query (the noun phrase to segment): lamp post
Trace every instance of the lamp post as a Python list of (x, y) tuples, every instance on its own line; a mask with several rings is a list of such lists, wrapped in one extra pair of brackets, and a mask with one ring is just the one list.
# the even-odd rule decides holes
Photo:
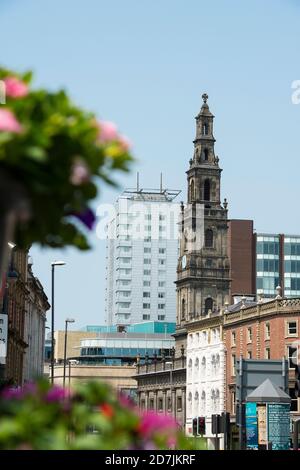
[(51, 382), (53, 385), (54, 381), (54, 278), (55, 266), (64, 266), (66, 263), (63, 261), (56, 261), (51, 263), (52, 276), (51, 277)]
[[(74, 323), (75, 321), (74, 319), (68, 318), (65, 321), (65, 328), (64, 347), (64, 356), (63, 375), (63, 387), (65, 387), (66, 371), (66, 365), (67, 347), (67, 341), (68, 327), (68, 323)], [(69, 370), (70, 372), (70, 369)]]

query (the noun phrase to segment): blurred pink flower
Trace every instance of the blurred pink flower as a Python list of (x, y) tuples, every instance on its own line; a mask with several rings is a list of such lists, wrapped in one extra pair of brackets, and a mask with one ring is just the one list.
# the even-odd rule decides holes
[(20, 80), (16, 77), (8, 77), (4, 79), (4, 81), (6, 89), (6, 95), (13, 98), (18, 98), (26, 96), (28, 93), (28, 86), (24, 82)]
[(17, 120), (14, 114), (9, 110), (4, 108), (5, 109), (0, 109), (0, 131), (11, 132), (16, 133), (20, 133), (22, 129), (20, 124)]
[(78, 186), (84, 183), (87, 183), (90, 179), (90, 172), (88, 167), (84, 160), (79, 157), (77, 157), (74, 162), (72, 166), (71, 172), (70, 181), (73, 185)]
[(107, 121), (100, 121), (99, 124), (99, 140), (102, 142), (107, 142), (115, 140), (118, 140), (119, 138), (116, 125), (114, 123)]
[(69, 394), (67, 390), (59, 386), (55, 385), (47, 392), (47, 393), (45, 397), (46, 401), (49, 402), (59, 402), (64, 400), (64, 399), (69, 397)]
[(149, 411), (142, 414), (141, 421), (139, 425), (139, 430), (141, 434), (145, 437), (150, 437), (153, 433), (157, 432), (170, 431), (174, 431), (178, 428), (175, 420), (172, 416), (166, 415), (161, 415), (151, 411)]
[(120, 143), (122, 148), (126, 151), (128, 151), (132, 146), (132, 144), (129, 139), (125, 136), (120, 136), (118, 140), (119, 140), (119, 144)]

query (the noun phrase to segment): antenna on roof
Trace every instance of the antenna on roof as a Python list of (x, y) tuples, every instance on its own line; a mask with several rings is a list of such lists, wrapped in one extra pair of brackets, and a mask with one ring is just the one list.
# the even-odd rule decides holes
[(162, 173), (160, 173), (160, 191), (162, 194), (163, 190), (163, 184)]
[(139, 172), (137, 172), (137, 192), (139, 192)]

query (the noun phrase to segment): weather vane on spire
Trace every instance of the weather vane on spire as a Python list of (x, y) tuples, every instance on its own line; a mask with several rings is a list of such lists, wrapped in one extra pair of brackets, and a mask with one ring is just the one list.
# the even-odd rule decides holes
[(203, 95), (202, 93), (202, 98), (204, 103), (206, 103), (208, 99), (208, 96), (205, 92)]

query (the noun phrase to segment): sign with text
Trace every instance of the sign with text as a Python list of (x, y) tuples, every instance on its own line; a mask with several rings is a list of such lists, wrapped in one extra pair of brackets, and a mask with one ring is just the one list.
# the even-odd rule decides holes
[(5, 364), (6, 362), (7, 348), (7, 338), (8, 320), (7, 322), (8, 316), (5, 314), (0, 314), (0, 364)]
[(284, 403), (276, 403), (272, 404), (268, 404), (268, 441), (272, 443), (272, 450), (289, 450), (290, 430), (290, 404)]
[(257, 410), (257, 404), (255, 403), (249, 402), (247, 403), (246, 404), (246, 430), (247, 448), (250, 449), (257, 449), (258, 447), (258, 433)]

